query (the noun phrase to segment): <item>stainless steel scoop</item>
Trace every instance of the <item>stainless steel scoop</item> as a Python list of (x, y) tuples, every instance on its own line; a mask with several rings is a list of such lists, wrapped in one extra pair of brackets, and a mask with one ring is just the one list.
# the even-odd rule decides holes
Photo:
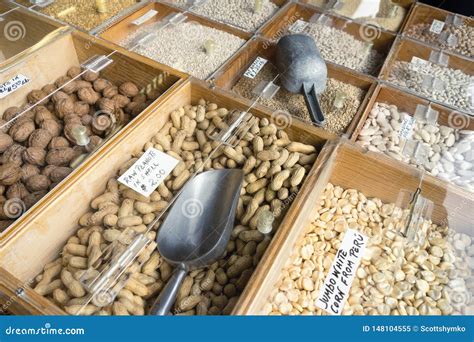
[(162, 257), (169, 263), (175, 266), (174, 272), (157, 299), (150, 311), (150, 315), (167, 315), (175, 301), (180, 286), (186, 275), (190, 270), (207, 266), (222, 256), (227, 245), (234, 223), (235, 215), (244, 175), (242, 170), (232, 169), (206, 171), (198, 175), (186, 184), (161, 226), (157, 236), (157, 248)]
[(304, 97), (312, 122), (319, 126), (323, 126), (325, 122), (324, 115), (320, 107), (319, 102), (318, 95), (323, 92), (326, 86), (327, 76), (327, 67), (314, 41), (311, 37), (301, 34), (294, 34), (282, 37), (279, 41), (276, 47), (276, 51), (275, 62), (281, 76), (281, 83), (284, 88), (290, 92), (295, 93), (301, 93)]

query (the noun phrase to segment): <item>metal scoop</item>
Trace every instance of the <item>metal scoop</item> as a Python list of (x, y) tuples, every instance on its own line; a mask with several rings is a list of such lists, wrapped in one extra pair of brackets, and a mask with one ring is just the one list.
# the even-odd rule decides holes
[(150, 311), (150, 315), (167, 315), (175, 301), (179, 289), (187, 273), (191, 270), (207, 266), (222, 256), (229, 240), (232, 229), (234, 225), (235, 213), (237, 206), (244, 175), (242, 170), (232, 169), (206, 171), (198, 175), (186, 184), (159, 230), (157, 237), (157, 248), (162, 257), (169, 263), (175, 266), (174, 273), (160, 294)]
[(327, 67), (314, 41), (311, 37), (301, 34), (294, 34), (282, 37), (279, 41), (276, 47), (276, 65), (280, 73), (282, 86), (291, 93), (301, 93), (304, 97), (312, 122), (319, 126), (323, 126), (325, 122), (324, 115), (319, 105), (318, 94), (323, 92), (326, 86), (327, 74)]

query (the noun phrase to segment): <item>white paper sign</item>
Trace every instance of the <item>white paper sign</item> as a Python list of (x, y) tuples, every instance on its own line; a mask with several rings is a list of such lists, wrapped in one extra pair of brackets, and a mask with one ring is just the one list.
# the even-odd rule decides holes
[(179, 161), (165, 153), (151, 147), (121, 176), (119, 177), (118, 181), (134, 190), (135, 191), (147, 197), (158, 187), (177, 165)]
[(410, 63), (410, 66), (412, 70), (416, 71), (420, 70), (420, 67), (428, 64), (428, 61), (418, 57), (414, 56), (413, 56)]
[(22, 87), (26, 84), (30, 82), (30, 79), (22, 74), (18, 74), (18, 75), (9, 80), (2, 84), (0, 84), (0, 99), (4, 98), (17, 90)]
[(348, 229), (345, 234), (329, 272), (321, 289), (315, 304), (318, 307), (333, 315), (340, 315), (344, 307), (346, 301), (349, 295), (350, 289), (366, 247), (368, 241), (368, 237), (352, 229)]
[(436, 34), (440, 34), (442, 31), (444, 27), (445, 23), (436, 19), (434, 19), (430, 27), (429, 31), (434, 33)]
[(251, 65), (246, 71), (244, 74), (245, 77), (250, 78), (252, 79), (256, 77), (256, 76), (264, 66), (267, 62), (267, 60), (261, 57), (257, 57)]
[(406, 115), (405, 119), (402, 121), (399, 133), (399, 137), (405, 139), (410, 139), (412, 135), (414, 126), (416, 121), (417, 120), (413, 117), (408, 115)]
[(158, 11), (151, 9), (153, 10), (150, 10), (146, 13), (140, 17), (136, 19), (131, 22), (134, 25), (139, 26), (153, 17), (158, 14)]
[(303, 31), (308, 25), (308, 22), (299, 19), (296, 21), (289, 27), (289, 31), (293, 33), (299, 33)]

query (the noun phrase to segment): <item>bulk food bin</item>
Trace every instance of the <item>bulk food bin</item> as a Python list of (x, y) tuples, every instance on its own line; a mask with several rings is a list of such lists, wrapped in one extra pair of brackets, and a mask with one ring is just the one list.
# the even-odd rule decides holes
[(398, 32), (402, 29), (406, 21), (410, 14), (415, 1), (411, 0), (404, 0), (394, 2), (390, 0), (381, 0), (377, 2), (373, 2), (374, 6), (368, 6), (362, 1), (345, 1), (341, 0), (337, 1), (321, 0), (304, 0), (302, 2), (319, 8), (327, 12), (342, 16), (355, 21), (363, 23), (371, 23), (389, 31)]
[(165, 0), (164, 2), (179, 8), (213, 20), (244, 31), (251, 33), (256, 31), (271, 19), (289, 1), (283, 0), (271, 0), (265, 1), (243, 0), (232, 0), (224, 2), (216, 0), (197, 1), (177, 0)]
[[(326, 116), (326, 124), (323, 128), (335, 134), (351, 134), (357, 123), (375, 87), (376, 81), (372, 78), (338, 66), (330, 62), (326, 62), (329, 80), (326, 86), (326, 90), (320, 96), (321, 107)], [(260, 83), (273, 81), (276, 85), (280, 84), (277, 70), (274, 64), (275, 44), (263, 39), (252, 39), (242, 51), (228, 61), (210, 80), (211, 84), (216, 87), (231, 91), (235, 94), (254, 100), (258, 98), (258, 93), (254, 93), (254, 89), (258, 87)], [(288, 93), (284, 88), (280, 88), (276, 94), (271, 99), (262, 97), (258, 99), (258, 104), (274, 111), (274, 115), (284, 121), (291, 121), (291, 115), (309, 121), (309, 115), (302, 95)]]
[(354, 22), (341, 17), (326, 13), (314, 7), (297, 3), (290, 3), (271, 20), (259, 33), (261, 37), (277, 42), (282, 36), (292, 33), (301, 33), (313, 37), (324, 59), (365, 74), (377, 77), (383, 63), (390, 50), (396, 35), (373, 25)]
[(474, 121), (471, 116), (428, 101), (390, 86), (384, 84), (377, 86), (352, 136), (352, 140), (371, 151), (380, 152), (426, 171), (439, 178), (451, 182), (468, 191), (473, 191), (474, 174), (472, 170), (474, 160), (471, 153), (474, 142)]
[(65, 29), (64, 27), (58, 27), (58, 24), (48, 19), (40, 19), (35, 15), (24, 9), (9, 3), (0, 3), (0, 16), (3, 20), (0, 21), (0, 30), (5, 33), (0, 36), (0, 68), (9, 63), (15, 58), (16, 59), (40, 48), (50, 40), (53, 39)]
[(403, 89), (435, 102), (465, 113), (474, 113), (472, 98), (472, 84), (474, 80), (474, 62), (467, 58), (434, 48), (423, 43), (400, 37), (398, 37), (384, 65), (379, 77)]
[(463, 55), (470, 58), (474, 57), (474, 47), (472, 39), (474, 24), (472, 18), (450, 12), (421, 3), (416, 3), (413, 8), (412, 13), (407, 21), (402, 33), (404, 36), (427, 43), (435, 47), (450, 51), (454, 53)]
[[(153, 103), (156, 98), (163, 94), (184, 76), (167, 67), (132, 54), (111, 44), (78, 31), (69, 30), (23, 58), (13, 60), (0, 71), (0, 78), (19, 87), (5, 86), (6, 91), (0, 103), (2, 135), (2, 231), (6, 228), (74, 169), (86, 155), (96, 150), (113, 134)], [(86, 127), (84, 140), (79, 140), (72, 129), (76, 126)], [(104, 64), (93, 64), (90, 59), (102, 56)], [(98, 76), (92, 71), (102, 67), (99, 73), (100, 80), (93, 80)], [(15, 230), (16, 225), (11, 225), (6, 234)], [(27, 181), (33, 175), (35, 180)], [(49, 174), (54, 170), (55, 177)], [(17, 179), (20, 173), (23, 179)], [(15, 83), (19, 77), (21, 82)]]
[(29, 0), (13, 0), (13, 3), (29, 9), (44, 16), (52, 18), (59, 22), (70, 25), (80, 30), (92, 33), (93, 34), (114, 22), (130, 12), (135, 10), (147, 2), (137, 0), (106, 1), (104, 0), (85, 0), (77, 1), (63, 0), (45, 1), (46, 5), (43, 6), (34, 4), (37, 1)]
[(242, 47), (252, 35), (244, 31), (185, 12), (173, 7), (158, 3), (151, 3), (111, 26), (100, 34), (100, 37), (115, 43), (146, 57), (156, 60), (201, 79), (205, 79), (219, 68), (229, 58)]
[[(168, 129), (177, 122), (180, 106), (197, 103), (201, 98), (214, 102), (208, 117), (214, 116), (213, 108), (220, 107), (247, 111), (250, 105), (249, 101), (233, 97), (220, 90), (210, 90), (206, 84), (196, 80), (192, 80), (180, 86), (173, 94), (167, 93), (160, 100), (160, 104), (151, 111), (140, 116), (123, 131), (112, 138), (107, 147), (84, 162), (84, 166), (64, 182), (57, 187), (55, 196), (31, 212), (22, 223), (22, 227), (9, 235), (0, 253), (0, 266), (7, 272), (1, 279), (7, 279), (6, 287), (10, 293), (15, 292), (17, 284), (26, 284), (24, 295), (17, 299), (21, 307), (27, 309), (31, 308), (36, 313), (64, 312), (59, 308), (58, 303), (44, 297), (31, 289), (36, 286), (37, 277), (46, 264), (57, 265), (57, 259), (66, 243), (77, 242), (76, 238), (71, 238), (80, 228), (78, 221), (84, 223), (92, 201), (114, 182), (107, 179), (117, 177), (117, 173), (126, 161), (129, 166), (131, 156), (152, 145), (149, 141), (152, 137), (163, 138), (157, 133), (160, 128)], [(245, 210), (247, 218), (240, 221), (254, 228), (250, 230), (242, 225), (234, 227), (232, 240), (227, 247), (231, 250), (238, 245), (239, 251), (244, 250), (247, 256), (236, 264), (235, 255), (231, 260), (221, 261), (221, 270), (216, 270), (215, 276), (221, 283), (212, 281), (203, 285), (202, 289), (203, 296), (213, 297), (213, 306), (220, 308), (220, 312), (210, 311), (214, 314), (222, 313), (223, 308), (228, 306), (224, 313), (229, 313), (237, 298), (237, 294), (243, 289), (252, 269), (265, 249), (284, 214), (291, 219), (306, 200), (312, 188), (305, 185), (314, 182), (315, 169), (312, 164), (326, 140), (332, 137), (322, 130), (295, 120), (291, 126), (282, 127), (292, 141), (297, 141), (289, 149), (301, 149), (298, 162), (305, 163), (305, 180), (295, 193), (287, 194), (286, 200), (275, 212), (275, 219), (272, 232), (266, 235), (255, 229), (255, 216), (247, 204), (237, 211), (237, 216)], [(161, 280), (156, 280), (145, 288), (143, 284), (138, 287), (144, 291), (138, 292), (148, 298), (148, 304), (162, 284)], [(275, 128), (270, 112), (264, 109), (254, 108), (250, 111), (257, 117), (267, 120), (267, 131)], [(159, 265), (159, 273), (170, 275), (170, 267), (165, 263), (161, 263), (147, 271), (152, 276), (157, 277), (155, 270)], [(213, 283), (212, 289), (218, 293), (226, 286), (225, 294), (233, 293), (233, 299), (228, 301), (220, 295), (211, 295), (208, 286)], [(145, 201), (147, 200), (130, 190), (127, 195)], [(291, 161), (282, 168), (288, 167), (294, 163), (296, 154), (292, 153)], [(227, 273), (232, 284), (224, 284)], [(268, 205), (261, 203), (260, 208), (270, 210)], [(249, 247), (243, 249), (247, 244), (240, 237), (250, 242)], [(237, 269), (246, 264), (247, 270)], [(114, 313), (121, 312), (120, 308), (114, 308)], [(176, 157), (176, 153), (169, 150), (169, 154)], [(96, 208), (98, 201), (95, 200), (92, 205)], [(174, 313), (184, 313), (182, 308)], [(248, 198), (244, 197), (243, 204), (248, 202)], [(255, 185), (262, 186), (262, 180)], [(248, 213), (253, 216), (249, 222)], [(152, 256), (155, 263), (158, 256)], [(180, 169), (179, 175), (186, 173)], [(42, 248), (32, 248), (35, 244)], [(75, 208), (68, 211), (64, 208)], [(183, 122), (188, 121), (181, 116)], [(77, 299), (72, 302), (79, 304)], [(188, 112), (192, 107), (186, 107)], [(169, 194), (164, 197), (169, 200)], [(189, 303), (194, 303), (194, 297)]]
[[(373, 314), (391, 315), (439, 314), (472, 314), (473, 305), (472, 298), (473, 285), (472, 280), (472, 216), (469, 209), (473, 207), (474, 196), (429, 176), (422, 176), (419, 172), (385, 156), (371, 152), (365, 152), (350, 143), (336, 144), (320, 154), (320, 171), (311, 186), (312, 190), (297, 215), (286, 222), (285, 229), (279, 230), (236, 306), (236, 314), (246, 315), (287, 314), (328, 314), (316, 307), (315, 301), (326, 293), (341, 312), (346, 315)], [(356, 231), (370, 237), (364, 249), (353, 249), (353, 255), (361, 257), (360, 265), (353, 259), (345, 258), (355, 262), (348, 272), (355, 280), (347, 282), (348, 286), (343, 286), (339, 280), (332, 278), (344, 293), (350, 293), (347, 301), (336, 301), (334, 294), (324, 292), (322, 285), (340, 247), (340, 256), (348, 251), (348, 246), (356, 248), (356, 244), (343, 245), (344, 233), (351, 235)], [(414, 192), (417, 187), (421, 188), (421, 196), (432, 203), (431, 221), (421, 221), (417, 231), (418, 243), (404, 237), (394, 224), (401, 213), (393, 204), (399, 203), (400, 193), (404, 188)], [(349, 263), (338, 258), (345, 267)], [(383, 224), (374, 223), (382, 219)]]

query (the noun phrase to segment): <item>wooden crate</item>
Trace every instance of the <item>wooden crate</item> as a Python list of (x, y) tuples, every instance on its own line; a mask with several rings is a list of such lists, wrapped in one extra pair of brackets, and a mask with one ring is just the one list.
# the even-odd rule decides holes
[(57, 23), (57, 25), (65, 25), (74, 27), (79, 30), (93, 34), (95, 34), (100, 31), (117, 21), (121, 18), (129, 13), (134, 11), (144, 5), (149, 1), (147, 0), (136, 0), (135, 3), (128, 7), (123, 9), (114, 15), (102, 14), (96, 13), (100, 17), (99, 19), (103, 22), (89, 29), (76, 25), (70, 23), (63, 20), (58, 16), (56, 17), (50, 16), (44, 13), (41, 7), (37, 6), (32, 6), (29, 0), (12, 0), (15, 4), (29, 9), (30, 11), (35, 13), (42, 18), (51, 19)]
[[(410, 15), (406, 22), (402, 32), (402, 35), (416, 40), (423, 41), (407, 34), (407, 31), (413, 26), (419, 24), (426, 24), (431, 25), (434, 20), (445, 22), (447, 18), (450, 14), (454, 14), (448, 11), (435, 7), (427, 5), (423, 3), (417, 2), (413, 7)], [(474, 27), (474, 21), (472, 18), (459, 14), (455, 14), (458, 16), (463, 20), (465, 25), (472, 27)], [(448, 50), (454, 53), (462, 55), (458, 52), (450, 49)], [(434, 46), (440, 46), (435, 44)]]
[[(298, 20), (302, 20), (308, 22), (315, 14), (323, 14), (323, 11), (314, 7), (297, 3), (289, 3), (266, 25), (259, 31), (259, 35), (264, 38), (272, 41), (276, 41), (287, 33), (292, 24)], [(378, 28), (373, 30), (370, 28), (366, 37), (364, 37), (364, 25), (353, 21), (348, 20), (342, 17), (329, 14), (324, 14), (332, 20), (333, 26), (344, 31), (360, 41), (368, 41), (373, 44), (373, 48), (384, 56), (387, 56), (396, 37), (394, 33), (384, 30)]]
[[(407, 11), (405, 16), (399, 28), (396, 32), (401, 32), (407, 20), (416, 1), (414, 0), (396, 0), (391, 2), (402, 7)], [(327, 9), (323, 6), (319, 6), (311, 1), (312, 0), (300, 0), (300, 2), (308, 5), (309, 6), (313, 6), (325, 11), (326, 12), (334, 13), (336, 15), (344, 17), (348, 19), (349, 20), (354, 20), (362, 23), (365, 21), (362, 19), (352, 19), (336, 13), (332, 12), (331, 9)]]
[[(272, 62), (275, 52), (275, 44), (263, 39), (252, 39), (243, 50), (228, 61), (213, 77), (210, 81), (212, 85), (230, 91), (243, 75), (248, 68), (258, 56), (266, 59)], [(376, 80), (371, 77), (357, 73), (347, 68), (341, 67), (330, 62), (326, 62), (328, 73), (328, 77), (358, 87), (367, 93), (351, 123), (344, 134), (351, 135), (359, 120), (361, 115), (367, 104), (376, 85)], [(258, 104), (256, 106), (264, 106)]]
[[(94, 55), (109, 55), (117, 48), (112, 44), (79, 31), (65, 32), (56, 39), (21, 59), (16, 59), (0, 72), (0, 79), (8, 80), (19, 74), (29, 77), (32, 81), (0, 101), (0, 112), (2, 116), (6, 108), (14, 106), (22, 106), (26, 101), (26, 96), (31, 90), (38, 89), (64, 75), (70, 67), (79, 65)], [(109, 57), (114, 61), (101, 72), (104, 77), (118, 84), (128, 81), (135, 82), (140, 89), (152, 84), (154, 79), (161, 76), (163, 80), (162, 84), (156, 84), (160, 92), (164, 93), (182, 79), (186, 78), (186, 75), (160, 64), (129, 52), (123, 49), (119, 49)], [(23, 224), (23, 220), (27, 220), (27, 212), (0, 235), (0, 245), (3, 238)], [(54, 189), (46, 197), (54, 197)], [(146, 113), (150, 109), (145, 109)]]
[[(379, 77), (384, 80), (388, 80), (389, 76), (393, 69), (394, 64), (398, 61), (411, 62), (413, 57), (417, 57), (429, 61), (432, 51), (440, 51), (426, 44), (402, 37), (398, 37), (394, 44), (394, 45), (381, 70)], [(443, 51), (449, 58), (447, 67), (460, 70), (464, 73), (473, 76), (474, 74), (474, 61), (468, 58), (453, 54), (449, 52)], [(436, 101), (438, 103), (449, 107), (455, 109), (452, 105), (446, 104)], [(414, 93), (411, 89), (405, 88), (403, 90)]]
[[(0, 36), (0, 71), (13, 61), (20, 59), (29, 54), (39, 49), (50, 41), (54, 39), (66, 29), (64, 26), (60, 26), (52, 20), (40, 18), (32, 12), (11, 4), (5, 2), (0, 4), (0, 13), (2, 20), (0, 23), (0, 32), (3, 32)], [(0, 79), (0, 83), (3, 83), (4, 79)]]
[[(119, 168), (132, 154), (142, 150), (144, 144), (152, 138), (160, 127), (167, 123), (171, 111), (184, 105), (202, 98), (210, 100), (221, 106), (234, 109), (245, 110), (249, 108), (249, 101), (232, 97), (220, 90), (210, 90), (206, 84), (200, 81), (192, 80), (180, 85), (173, 94), (167, 93), (161, 99), (159, 104), (153, 110), (142, 114), (124, 130), (112, 138), (107, 148), (89, 158), (82, 167), (64, 182), (56, 187), (54, 196), (48, 202), (44, 202), (28, 215), (22, 223), (22, 227), (8, 236), (0, 252), (0, 267), (4, 268), (6, 275), (0, 275), (0, 278), (7, 279), (3, 293), (14, 293), (19, 284), (26, 285), (25, 296), (17, 298), (22, 309), (31, 309), (35, 313), (63, 312), (55, 305), (37, 294), (28, 286), (36, 275), (42, 271), (44, 265), (57, 257), (67, 239), (77, 231), (79, 217), (88, 210), (91, 200), (103, 192), (109, 177), (115, 177)], [(314, 145), (320, 149), (329, 137), (324, 132), (296, 120), (286, 131), (292, 139)], [(291, 206), (287, 215), (293, 217), (298, 208), (304, 204), (312, 190), (311, 186), (305, 185), (314, 183), (315, 168), (313, 168)], [(253, 115), (269, 118), (271, 114), (267, 111), (259, 109), (252, 109)]]
[[(395, 203), (400, 189), (416, 189), (420, 180), (420, 172), (414, 169), (406, 168), (403, 164), (372, 152), (364, 152), (359, 148), (350, 144), (335, 144), (318, 158), (319, 172), (316, 177), (311, 179), (315, 181), (311, 186), (313, 190), (293, 217), (289, 213), (283, 222), (279, 231), (272, 241), (263, 258), (260, 262), (236, 306), (235, 315), (255, 315), (262, 314), (262, 309), (267, 300), (287, 261), (305, 233), (308, 226), (313, 220), (318, 209), (318, 200), (328, 182), (348, 189), (355, 189), (362, 192), (368, 197), (377, 197), (386, 203)], [(422, 195), (434, 202), (432, 222), (440, 224), (449, 221), (449, 226), (457, 231), (473, 236), (472, 227), (472, 215), (468, 209), (474, 207), (474, 199), (472, 195), (468, 196), (458, 188), (447, 185), (429, 176), (424, 178), (421, 185)]]
[[(243, 28), (238, 27), (229, 23), (220, 22), (216, 20), (196, 13), (195, 15), (201, 17), (201, 18), (205, 18), (214, 22), (218, 22), (233, 28), (241, 30), (245, 32), (252, 33), (252, 32), (247, 31), (243, 30)], [(283, 7), (291, 1), (285, 0), (269, 0), (280, 8), (277, 11), (274, 16), (280, 11), (281, 11)], [(185, 10), (185, 9), (173, 3), (173, 0), (161, 0), (160, 2), (164, 3), (168, 5), (181, 10)], [(269, 22), (271, 21), (273, 17), (270, 17), (253, 33), (257, 32)], [(189, 9), (190, 5), (186, 8)]]

